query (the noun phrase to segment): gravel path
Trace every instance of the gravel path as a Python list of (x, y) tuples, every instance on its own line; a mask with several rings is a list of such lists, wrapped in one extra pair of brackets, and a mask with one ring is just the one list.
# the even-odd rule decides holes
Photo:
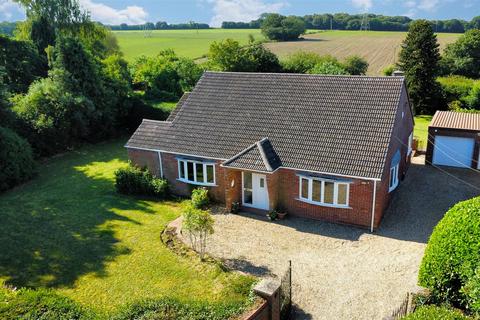
[[(445, 211), (456, 202), (478, 195), (478, 191), (432, 167), (414, 164), (396, 193), (379, 230), (373, 235), (364, 230), (305, 219), (291, 217), (287, 220), (273, 223), (268, 221), (264, 217), (247, 214), (235, 215), (216, 215), (215, 233), (209, 241), (208, 250), (211, 254), (222, 259), (237, 269), (265, 277), (281, 274), (286, 267), (288, 260), (292, 260), (293, 272), (293, 301), (297, 306), (296, 319), (381, 319), (398, 306), (407, 292), (416, 290), (418, 268), (430, 233)], [(447, 169), (449, 173), (480, 187), (480, 174), (461, 169)]]

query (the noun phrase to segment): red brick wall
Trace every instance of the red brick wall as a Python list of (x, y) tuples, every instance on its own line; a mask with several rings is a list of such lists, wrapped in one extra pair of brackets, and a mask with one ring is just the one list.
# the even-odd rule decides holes
[[(163, 172), (164, 178), (168, 180), (173, 194), (181, 196), (188, 197), (191, 195), (191, 190), (199, 186), (186, 183), (178, 180), (178, 163), (177, 159), (178, 155), (169, 153), (162, 152), (161, 155)], [(142, 167), (146, 167), (155, 175), (160, 176), (159, 156), (158, 158), (158, 152), (133, 149), (128, 149), (128, 156), (132, 163)], [(225, 203), (225, 187), (224, 168), (220, 166), (221, 161), (215, 161), (215, 168), (216, 186), (206, 187), (209, 191), (209, 194), (214, 201)]]
[(369, 227), (371, 222), (371, 215), (373, 182), (367, 180), (351, 179), (349, 194), (349, 209), (322, 206), (308, 203), (299, 200), (299, 178), (295, 171), (286, 169), (278, 169), (278, 175), (279, 194), (277, 205), (286, 209), (288, 213), (293, 215), (339, 223), (355, 225), (365, 227)]
[(396, 118), (396, 124), (393, 130), (390, 148), (387, 155), (386, 164), (382, 176), (382, 180), (377, 183), (376, 205), (375, 212), (374, 228), (376, 228), (380, 225), (384, 212), (389, 204), (391, 196), (395, 191), (389, 192), (390, 172), (390, 167), (392, 159), (397, 150), (400, 150), (401, 158), (399, 168), (399, 184), (397, 189), (401, 187), (401, 182), (404, 178), (410, 164), (411, 155), (407, 157), (409, 135), (413, 130), (413, 120), (411, 112), (409, 110), (408, 98), (405, 88), (400, 101), (400, 106)]

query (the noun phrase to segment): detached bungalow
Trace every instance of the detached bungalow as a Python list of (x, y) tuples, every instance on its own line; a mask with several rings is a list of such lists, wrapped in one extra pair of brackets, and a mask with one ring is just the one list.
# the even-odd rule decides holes
[(131, 161), (140, 166), (147, 166), (153, 173), (168, 179), (175, 194), (188, 196), (193, 187), (202, 186), (209, 188), (212, 197), (230, 208), (233, 202), (239, 202), (243, 210), (264, 211), (280, 208), (294, 215), (375, 229), (379, 225), (392, 193), (404, 176), (410, 161), (413, 125), (413, 118), (403, 77), (325, 76), (317, 75), (245, 73), (206, 72), (191, 93), (184, 96), (166, 121), (144, 120), (126, 145)]

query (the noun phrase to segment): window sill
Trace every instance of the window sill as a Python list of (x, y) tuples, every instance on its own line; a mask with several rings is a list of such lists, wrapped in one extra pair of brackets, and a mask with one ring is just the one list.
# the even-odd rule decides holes
[(214, 187), (219, 186), (214, 183), (201, 183), (187, 180), (181, 179), (175, 179), (178, 181), (189, 184), (193, 185), (204, 186), (210, 187)]
[(296, 198), (298, 201), (314, 205), (324, 207), (336, 208), (341, 209), (351, 209), (353, 208), (347, 205), (343, 205), (327, 204), (317, 202), (304, 199), (300, 198)]

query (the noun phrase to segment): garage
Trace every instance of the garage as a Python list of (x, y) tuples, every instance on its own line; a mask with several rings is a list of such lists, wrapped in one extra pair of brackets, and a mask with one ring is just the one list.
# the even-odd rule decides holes
[(461, 113), (446, 111), (437, 111), (433, 118), (429, 128), (429, 134), (426, 159), (427, 163), (438, 166), (445, 166), (465, 168), (474, 168), (479, 169), (480, 121), (480, 114)]

